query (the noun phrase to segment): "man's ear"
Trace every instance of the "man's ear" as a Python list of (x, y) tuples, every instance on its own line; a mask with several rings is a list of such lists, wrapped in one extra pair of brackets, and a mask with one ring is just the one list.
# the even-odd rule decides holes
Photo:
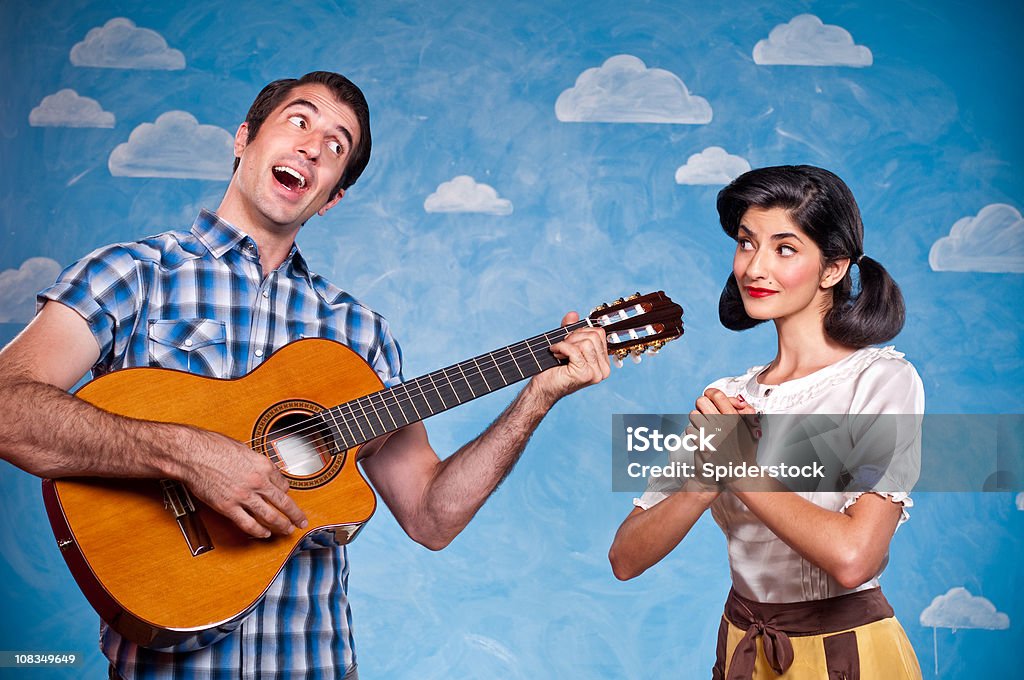
[(842, 258), (829, 263), (825, 266), (820, 285), (823, 288), (831, 288), (843, 279), (849, 269), (850, 263), (850, 258)]
[(234, 155), (236, 158), (240, 158), (244, 149), (247, 145), (248, 139), (248, 126), (246, 122), (243, 122), (237, 129), (234, 139)]
[(324, 216), (326, 212), (339, 202), (343, 197), (345, 192), (344, 189), (339, 189), (335, 195), (318, 211), (318, 215)]

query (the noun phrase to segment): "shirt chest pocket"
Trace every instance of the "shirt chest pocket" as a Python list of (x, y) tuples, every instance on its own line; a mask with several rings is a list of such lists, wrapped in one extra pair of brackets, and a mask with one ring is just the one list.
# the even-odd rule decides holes
[(177, 320), (150, 320), (148, 324), (148, 338), (149, 366), (180, 370), (211, 377), (224, 377), (227, 360), (227, 349), (226, 328), (224, 322), (207, 319), (181, 319)]

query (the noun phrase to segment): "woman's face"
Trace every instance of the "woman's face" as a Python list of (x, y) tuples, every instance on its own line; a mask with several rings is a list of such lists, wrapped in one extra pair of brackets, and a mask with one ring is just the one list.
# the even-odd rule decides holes
[(820, 316), (827, 290), (823, 285), (826, 274), (820, 249), (808, 235), (794, 223), (785, 209), (750, 207), (742, 218), (737, 235), (737, 247), (734, 258), (733, 270), (741, 295), (745, 310), (750, 317), (761, 320), (786, 318), (805, 313)]

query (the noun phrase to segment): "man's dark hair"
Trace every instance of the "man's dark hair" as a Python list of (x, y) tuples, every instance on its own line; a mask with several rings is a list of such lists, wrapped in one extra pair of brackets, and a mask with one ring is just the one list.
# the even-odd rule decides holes
[[(247, 144), (253, 140), (269, 114), (283, 102), (290, 92), (299, 86), (309, 84), (319, 84), (328, 87), (339, 102), (349, 106), (355, 114), (359, 125), (359, 139), (352, 151), (340, 180), (331, 193), (332, 198), (339, 191), (353, 185), (365, 168), (369, 160), (371, 148), (371, 138), (368, 105), (362, 92), (357, 86), (345, 77), (337, 73), (324, 71), (315, 71), (296, 79), (283, 79), (271, 82), (263, 88), (252, 104), (246, 116), (246, 122), (248, 127)], [(235, 158), (233, 170), (237, 170), (240, 159)]]
[[(739, 176), (719, 192), (717, 204), (722, 229), (732, 238), (736, 239), (742, 218), (750, 207), (785, 209), (794, 223), (814, 241), (822, 252), (823, 264), (849, 258), (850, 265), (843, 279), (832, 288), (832, 302), (824, 320), (825, 334), (844, 345), (862, 347), (887, 341), (896, 335), (904, 325), (905, 307), (899, 287), (880, 263), (863, 254), (863, 223), (855, 198), (846, 184), (834, 173), (813, 165), (767, 167), (752, 170)], [(719, 311), (721, 323), (731, 330), (744, 330), (763, 322), (746, 314), (736, 278), (730, 275), (720, 298)], [(851, 271), (854, 264), (859, 268), (859, 291), (855, 291)]]

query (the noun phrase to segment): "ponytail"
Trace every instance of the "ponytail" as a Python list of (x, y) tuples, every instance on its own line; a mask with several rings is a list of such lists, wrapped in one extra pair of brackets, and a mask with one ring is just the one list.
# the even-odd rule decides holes
[(899, 287), (880, 263), (866, 256), (861, 256), (856, 262), (860, 272), (860, 291), (852, 296), (852, 279), (849, 271), (840, 283), (833, 288), (833, 303), (824, 320), (824, 328), (827, 335), (834, 340), (847, 346), (860, 347), (881, 343), (891, 339), (901, 331), (905, 320), (905, 305)]

